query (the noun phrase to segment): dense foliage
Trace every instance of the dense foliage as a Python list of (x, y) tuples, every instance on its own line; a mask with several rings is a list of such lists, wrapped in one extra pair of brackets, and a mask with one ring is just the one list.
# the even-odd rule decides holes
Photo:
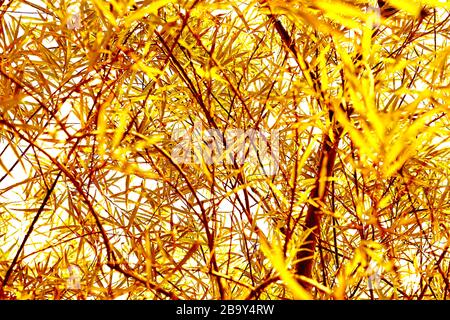
[(115, 0), (6, 0), (1, 2), (0, 25), (0, 297), (7, 299), (286, 299), (294, 298), (337, 299), (445, 299), (449, 297), (450, 159), (450, 74), (449, 67), (450, 3), (436, 0), (347, 1)]

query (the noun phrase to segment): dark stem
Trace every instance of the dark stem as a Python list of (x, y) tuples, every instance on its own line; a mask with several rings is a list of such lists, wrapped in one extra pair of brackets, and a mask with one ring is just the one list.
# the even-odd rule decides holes
[[(297, 253), (296, 275), (311, 278), (314, 261), (314, 252), (319, 238), (321, 217), (322, 213), (322, 207), (325, 201), (328, 191), (329, 179), (333, 174), (338, 145), (343, 129), (335, 123), (335, 127), (334, 132), (335, 136), (333, 141), (329, 135), (325, 135), (323, 141), (315, 185), (310, 194), (310, 199), (313, 199), (319, 205), (309, 205), (305, 220), (305, 230), (310, 232), (300, 247)], [(302, 282), (307, 287), (311, 286), (305, 282)], [(323, 188), (321, 192), (321, 187)]]
[(61, 175), (62, 171), (59, 171), (50, 189), (48, 189), (44, 199), (29, 228), (14, 258), (5, 275), (5, 278), (0, 286), (0, 290), (7, 284), (16, 265), (19, 257), (22, 252), (25, 245), (33, 230), (35, 225), (37, 222), (47, 203)]

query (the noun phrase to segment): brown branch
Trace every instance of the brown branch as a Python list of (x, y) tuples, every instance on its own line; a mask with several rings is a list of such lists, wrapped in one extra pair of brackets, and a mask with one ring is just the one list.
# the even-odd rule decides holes
[[(305, 220), (305, 231), (311, 231), (306, 238), (300, 247), (297, 253), (296, 273), (302, 280), (302, 276), (310, 279), (314, 262), (314, 254), (320, 232), (321, 210), (327, 195), (329, 180), (333, 173), (338, 146), (343, 129), (338, 123), (334, 121), (334, 113), (330, 108), (329, 113), (330, 117), (330, 121), (333, 127), (333, 138), (328, 134), (324, 135), (316, 179), (314, 188), (311, 191), (309, 198), (315, 201), (318, 205), (309, 204)], [(322, 99), (324, 99), (324, 94), (320, 86), (317, 76), (313, 74), (305, 60), (301, 58), (295, 45), (295, 42), (279, 20), (272, 13), (267, 16), (273, 23), (285, 47), (292, 53), (304, 75), (305, 78)], [(310, 283), (300, 280), (305, 287), (311, 287)]]
[[(318, 167), (319, 171), (317, 175), (314, 187), (311, 191), (309, 198), (315, 201), (318, 205), (309, 204), (305, 220), (305, 230), (311, 230), (305, 240), (300, 247), (297, 253), (296, 275), (310, 278), (312, 274), (312, 270), (314, 262), (314, 252), (319, 238), (322, 209), (324, 203), (328, 192), (329, 179), (333, 174), (339, 139), (343, 131), (342, 127), (335, 123), (334, 133), (335, 137), (333, 142), (329, 134), (325, 135), (322, 145), (321, 153)], [(301, 281), (307, 287), (311, 286), (306, 281)], [(321, 192), (321, 187), (324, 190)]]

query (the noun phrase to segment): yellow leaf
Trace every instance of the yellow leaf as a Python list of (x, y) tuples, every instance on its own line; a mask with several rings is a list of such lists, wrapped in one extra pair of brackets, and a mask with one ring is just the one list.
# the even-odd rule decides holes
[(109, 4), (102, 0), (93, 0), (93, 2), (100, 11), (108, 21), (109, 22), (114, 26), (116, 27), (117, 25), (116, 19), (111, 11), (110, 12)]
[(422, 8), (420, 2), (416, 1), (406, 0), (388, 0), (387, 2), (392, 6), (400, 10), (410, 14), (414, 16), (418, 16)]
[(264, 254), (271, 262), (278, 273), (280, 277), (286, 285), (292, 292), (295, 298), (301, 300), (311, 300), (312, 296), (300, 285), (294, 277), (292, 273), (287, 269), (286, 263), (281, 250), (277, 247), (271, 248), (269, 244), (265, 240), (261, 240), (261, 248)]
[(141, 61), (139, 61), (132, 66), (132, 70), (140, 70), (146, 73), (151, 79), (156, 81), (157, 79), (157, 75), (162, 75), (163, 73), (160, 69), (148, 66)]
[(156, 1), (153, 1), (149, 4), (142, 7), (135, 11), (125, 19), (125, 26), (128, 27), (135, 21), (142, 19), (145, 16), (149, 14), (157, 14), (159, 9), (171, 2), (171, 0), (160, 0)]
[(112, 149), (115, 149), (120, 143), (125, 132), (126, 126), (127, 126), (128, 114), (127, 108), (126, 107), (120, 111), (119, 116), (119, 124), (115, 131), (114, 132), (114, 136), (112, 142)]

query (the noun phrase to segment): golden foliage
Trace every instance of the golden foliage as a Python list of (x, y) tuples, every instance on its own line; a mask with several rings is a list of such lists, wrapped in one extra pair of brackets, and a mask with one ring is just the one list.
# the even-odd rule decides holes
[[(388, 1), (380, 10), (378, 1), (349, 1), (114, 0), (48, 1), (6, 0), (0, 6), (0, 264), (0, 297), (7, 299), (444, 299), (449, 297), (450, 131), (449, 115), (450, 91), (449, 55), (450, 11), (449, 2), (433, 0)], [(245, 162), (230, 161), (228, 151), (210, 146), (223, 143), (210, 131), (225, 137), (227, 132), (278, 132), (276, 171), (268, 174), (269, 165), (243, 134), (233, 145), (244, 145)], [(199, 130), (203, 140), (187, 154), (193, 161), (177, 162), (176, 151), (185, 150)]]

